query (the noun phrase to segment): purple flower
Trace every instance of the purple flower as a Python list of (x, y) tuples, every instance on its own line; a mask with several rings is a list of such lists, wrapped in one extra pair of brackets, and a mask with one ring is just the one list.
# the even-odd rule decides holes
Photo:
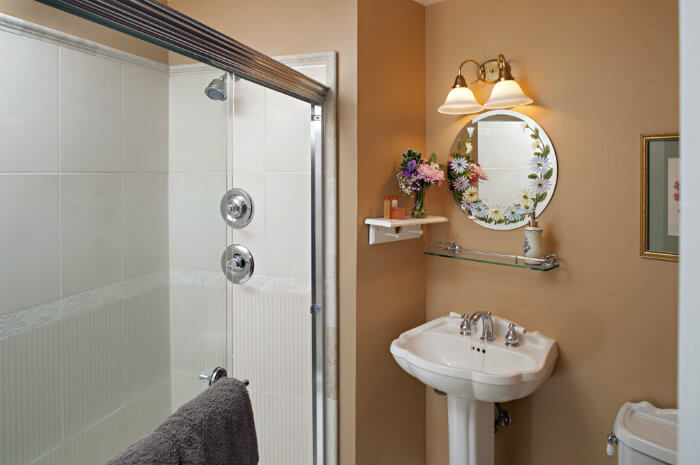
[(412, 177), (413, 173), (416, 168), (417, 164), (416, 160), (411, 160), (407, 165), (407, 167), (403, 170), (402, 174), (407, 178), (408, 178)]
[(469, 185), (469, 181), (467, 177), (463, 176), (458, 177), (454, 182), (453, 180), (452, 186), (453, 190), (462, 191), (466, 189)]

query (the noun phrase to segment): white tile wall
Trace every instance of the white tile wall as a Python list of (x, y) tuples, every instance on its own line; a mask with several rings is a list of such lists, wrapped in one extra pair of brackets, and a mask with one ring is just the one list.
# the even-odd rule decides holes
[(62, 440), (61, 422), (61, 333), (60, 322), (37, 328), (33, 331), (6, 338), (0, 340), (0, 464), (9, 465), (28, 463), (41, 456), (60, 444)]
[(58, 46), (24, 37), (8, 32), (0, 31), (0, 87), (2, 94), (0, 101), (0, 139), (2, 146), (0, 153), (0, 172), (32, 171), (43, 172), (55, 172), (58, 167), (58, 82), (56, 78), (58, 71)]
[(122, 168), (122, 64), (117, 61), (62, 47), (60, 53), (60, 167), (62, 171), (73, 172), (120, 172)]
[(220, 201), (226, 191), (226, 177), (224, 173), (214, 174), (179, 173), (181, 174), (170, 174), (170, 189), (169, 193), (170, 215), (169, 243), (170, 247), (170, 267), (174, 269), (220, 271), (220, 258), (226, 246), (226, 226), (221, 216), (219, 208)]
[(39, 40), (0, 31), (0, 140), (0, 257), (0, 464), (57, 464), (102, 463), (152, 428), (170, 412), (169, 293), (167, 279), (158, 276), (168, 270), (168, 73), (103, 56), (95, 47), (85, 52), (54, 43), (46, 36)]
[(0, 174), (0, 255), (0, 314), (34, 306), (44, 303), (59, 300), (58, 183), (58, 175), (22, 174)]
[(284, 396), (251, 390), (250, 393), (252, 405), (255, 415), (258, 444), (261, 465), (309, 464), (313, 462), (312, 457), (312, 403), (311, 399)]
[(120, 302), (99, 309), (75, 314), (62, 320), (63, 360), (65, 393), (64, 402), (64, 425), (66, 438), (71, 438), (116, 410), (124, 403), (126, 384), (126, 347), (124, 337), (124, 323), (122, 303)]
[(304, 102), (274, 91), (269, 90), (265, 91), (265, 172), (308, 172), (310, 168), (310, 105)]
[(122, 223), (121, 174), (98, 174), (61, 174), (61, 226), (62, 296), (64, 297), (122, 280)]
[(123, 244), (124, 268), (124, 278), (126, 279), (166, 270), (168, 269), (168, 173), (135, 173), (123, 175), (123, 222), (124, 240)]
[(168, 172), (168, 118), (163, 116), (168, 107), (168, 76), (164, 73), (130, 64), (125, 64), (123, 68), (124, 76), (124, 126), (123, 167), (125, 172)]
[(64, 446), (65, 463), (72, 465), (88, 465), (103, 464), (129, 445), (126, 409), (122, 406), (121, 408), (102, 419), (73, 438), (69, 439)]
[(312, 394), (311, 381), (311, 319), (309, 308), (311, 301), (309, 294), (279, 293), (242, 286), (231, 288), (232, 296), (232, 372), (238, 377), (251, 380), (251, 389), (283, 395), (311, 398)]
[[(0, 57), (8, 62), (26, 61), (30, 66), (13, 73), (0, 68), (0, 85), (0, 133), (15, 148), (0, 155), (0, 172), (38, 171), (58, 174), (0, 174), (0, 197), (18, 200), (0, 204), (0, 243), (13, 246), (2, 252), (11, 259), (0, 264), (1, 292), (14, 296), (0, 304), (0, 314), (58, 300), (60, 291), (62, 321), (29, 328), (0, 340), (0, 463), (101, 463), (149, 431), (170, 412), (205, 388), (197, 375), (218, 365), (229, 366), (236, 377), (249, 377), (263, 463), (310, 463), (311, 455), (310, 317), (309, 312), (310, 234), (309, 105), (241, 81), (235, 94), (233, 182), (252, 193), (257, 213), (248, 228), (235, 232), (233, 239), (249, 246), (256, 257), (256, 286), (229, 287), (231, 307), (227, 308), (227, 287), (218, 263), (226, 244), (226, 227), (219, 214), (219, 202), (227, 187), (227, 108), (233, 101), (217, 102), (205, 98), (203, 88), (221, 72), (163, 74), (112, 58), (0, 33)], [(4, 96), (32, 90), (37, 66), (25, 57), (34, 56), (45, 68), (38, 91), (43, 101), (39, 109), (31, 101), (18, 110)], [(170, 284), (135, 292), (161, 270), (170, 268)], [(25, 361), (40, 369), (41, 377), (21, 369)]]
[(266, 264), (270, 275), (281, 276), (310, 277), (310, 251), (311, 240), (310, 209), (310, 173), (280, 173), (266, 172), (265, 177), (265, 220)]
[(211, 80), (221, 76), (220, 70), (211, 72), (179, 74), (170, 77), (170, 115), (169, 122), (170, 144), (170, 170), (176, 172), (226, 172), (226, 141), (227, 105), (226, 101), (213, 101), (204, 95), (204, 90)]
[[(190, 274), (174, 276), (170, 284), (170, 310), (171, 364), (172, 406), (173, 410), (194, 397), (207, 387), (207, 383), (197, 378), (201, 372), (210, 373), (217, 366), (228, 366), (226, 352), (226, 320), (226, 285), (222, 272), (215, 273)], [(214, 281), (209, 283), (201, 281), (200, 277)]]
[(232, 231), (233, 240), (249, 247), (256, 259), (255, 276), (248, 284), (230, 286), (232, 376), (249, 379), (262, 464), (311, 463), (312, 437), (311, 408), (311, 320), (309, 309), (311, 301), (308, 283), (310, 279), (310, 106), (303, 103), (253, 84), (240, 81), (235, 84), (233, 186), (245, 189), (253, 198), (256, 207), (254, 220), (246, 228)]
[(261, 86), (244, 80), (235, 81), (234, 90), (234, 105), (235, 117), (233, 122), (234, 132), (234, 148), (233, 167), (234, 173), (262, 173), (265, 169), (265, 119), (266, 111), (265, 100), (267, 91)]

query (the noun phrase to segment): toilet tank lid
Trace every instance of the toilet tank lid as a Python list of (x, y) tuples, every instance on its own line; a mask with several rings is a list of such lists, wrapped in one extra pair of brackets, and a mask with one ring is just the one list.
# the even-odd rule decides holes
[(678, 414), (677, 409), (659, 409), (647, 401), (636, 403), (627, 402), (619, 410), (614, 427), (614, 432), (618, 439), (631, 448), (667, 463), (675, 464), (677, 460), (677, 436)]

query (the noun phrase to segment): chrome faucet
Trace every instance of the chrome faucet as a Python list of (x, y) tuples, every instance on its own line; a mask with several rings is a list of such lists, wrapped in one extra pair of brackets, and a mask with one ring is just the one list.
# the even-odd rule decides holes
[(478, 311), (472, 314), (469, 318), (469, 322), (470, 326), (476, 324), (480, 320), (482, 320), (482, 334), (480, 338), (483, 341), (492, 341), (495, 339), (494, 335), (494, 331), (495, 327), (494, 322), (491, 316), (491, 312)]

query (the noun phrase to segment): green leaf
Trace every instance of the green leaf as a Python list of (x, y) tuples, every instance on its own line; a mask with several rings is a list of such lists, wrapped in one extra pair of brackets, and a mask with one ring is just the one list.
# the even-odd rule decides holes
[(528, 175), (528, 178), (531, 179), (536, 179), (537, 177), (537, 175), (533, 173), (532, 173)]
[(552, 177), (553, 173), (553, 168), (551, 168), (543, 175), (544, 179), (550, 179)]
[(533, 155), (539, 157), (543, 157), (543, 154), (540, 152), (535, 151), (534, 153), (533, 151)]
[(538, 195), (535, 197), (535, 202), (538, 203), (544, 201), (547, 196), (547, 193), (543, 193)]
[(535, 134), (530, 134), (530, 137), (533, 139), (538, 139), (538, 136)]
[(550, 151), (550, 146), (545, 144), (543, 152), (544, 157), (547, 157), (549, 155)]
[(435, 163), (437, 160), (437, 155), (434, 153), (430, 156), (429, 163)]

